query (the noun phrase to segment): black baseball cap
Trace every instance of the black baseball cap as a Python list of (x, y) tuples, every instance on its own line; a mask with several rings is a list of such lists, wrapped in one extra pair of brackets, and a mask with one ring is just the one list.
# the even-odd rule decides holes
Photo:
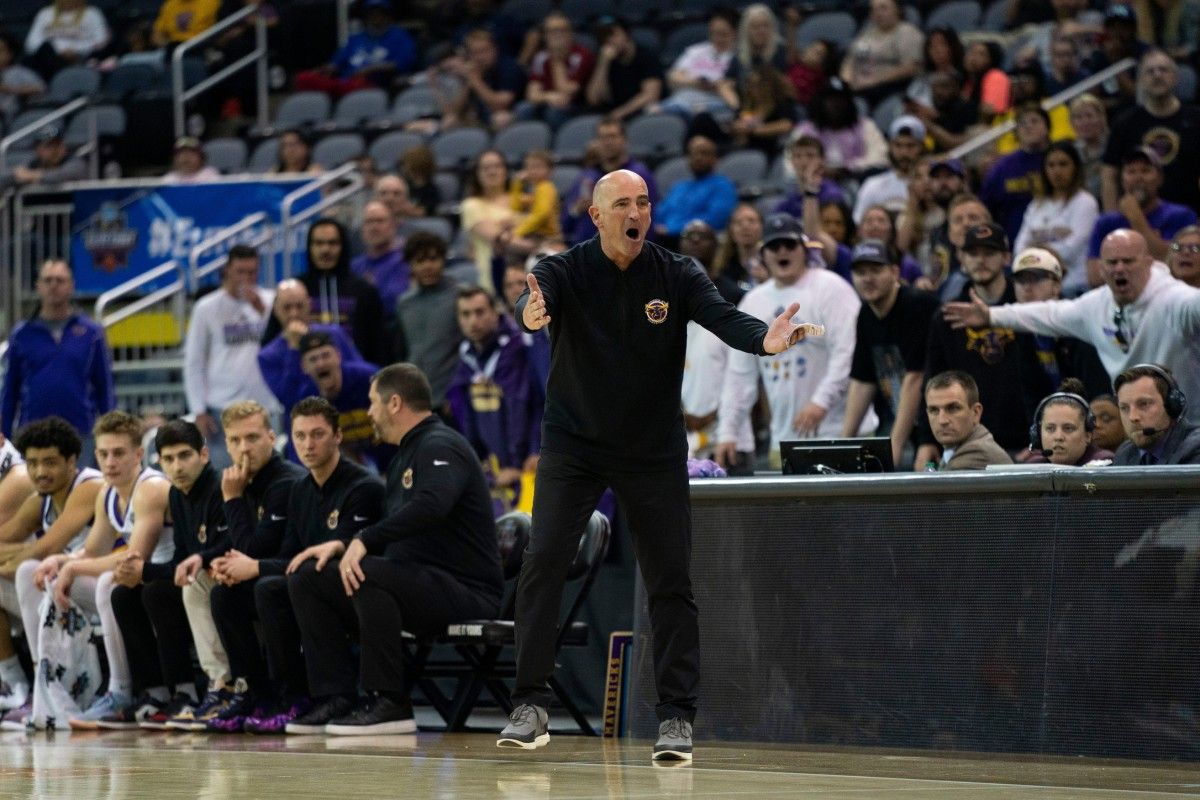
[(984, 248), (1002, 252), (1010, 251), (1010, 244), (1007, 235), (1002, 227), (994, 223), (983, 223), (970, 228), (966, 233), (962, 250), (968, 251), (974, 248)]
[(302, 336), (299, 341), (298, 348), (301, 355), (324, 346), (334, 346), (334, 342), (332, 337), (327, 331), (310, 331)]
[(801, 222), (790, 214), (784, 213), (776, 213), (767, 217), (764, 223), (764, 231), (760, 247), (765, 247), (774, 241), (785, 240), (796, 242), (804, 240)]
[(888, 249), (885, 243), (879, 240), (870, 239), (859, 242), (852, 251), (851, 264), (852, 269), (859, 264), (874, 264), (889, 265), (893, 263), (893, 259), (889, 256)]
[(1161, 171), (1162, 169), (1162, 162), (1160, 157), (1156, 151), (1152, 148), (1147, 146), (1139, 146), (1130, 149), (1123, 154), (1121, 165), (1125, 165), (1137, 161), (1144, 161)]

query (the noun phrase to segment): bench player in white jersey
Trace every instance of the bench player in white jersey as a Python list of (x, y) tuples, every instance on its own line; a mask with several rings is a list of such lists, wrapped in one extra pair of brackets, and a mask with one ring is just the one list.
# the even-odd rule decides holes
[(16, 435), (15, 446), (25, 460), (26, 469), (35, 490), (18, 509), (15, 515), (0, 527), (0, 709), (13, 712), (4, 716), (19, 721), (28, 715), (29, 681), (21, 669), (11, 640), (10, 627), (14, 623), (24, 630), (31, 655), (36, 655), (39, 625), (38, 604), (40, 597), (33, 581), (33, 574), (41, 559), (82, 545), (91, 524), (97, 495), (103, 482), (99, 470), (77, 466), (83, 441), (72, 426), (60, 417), (51, 416), (29, 424)]
[(0, 524), (7, 522), (15, 513), (28, 496), (33, 493), (33, 486), (25, 468), (23, 459), (18, 449), (0, 433)]
[[(81, 551), (44, 559), (34, 574), (35, 584), (52, 594), (57, 608), (66, 610), (72, 603), (87, 614), (99, 614), (110, 673), (108, 691), (86, 710), (70, 716), (71, 728), (96, 729), (101, 718), (132, 706), (131, 678), (123, 640), (111, 608), (112, 571), (124, 557), (126, 545), (151, 562), (169, 560), (174, 543), (167, 516), (169, 483), (162, 474), (142, 467), (142, 422), (130, 414), (114, 410), (100, 417), (93, 430), (97, 457), (105, 482), (94, 504), (94, 521)], [(47, 657), (43, 646), (40, 657)]]

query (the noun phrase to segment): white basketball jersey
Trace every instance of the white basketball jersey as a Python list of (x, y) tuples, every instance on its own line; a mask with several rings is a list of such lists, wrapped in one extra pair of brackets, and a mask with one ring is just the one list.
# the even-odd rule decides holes
[[(133, 498), (142, 482), (151, 477), (163, 477), (162, 473), (149, 469), (143, 469), (136, 478), (125, 513), (121, 513), (118, 494), (115, 487), (109, 486), (106, 492), (105, 507), (108, 518), (117, 535), (116, 547), (128, 544), (133, 533), (134, 523)], [(173, 530), (171, 525), (164, 524), (157, 544), (150, 558), (150, 563), (167, 563), (173, 558), (174, 550)]]
[[(41, 528), (36, 537), (41, 538), (54, 523), (58, 519), (59, 513), (54, 507), (51, 495), (44, 495), (42, 499)], [(76, 476), (71, 485), (71, 493), (77, 487), (86, 482), (96, 480), (102, 480), (102, 474), (94, 468), (83, 468), (78, 470)], [(72, 538), (66, 548), (67, 552), (73, 551), (83, 545), (91, 526), (91, 519)]]

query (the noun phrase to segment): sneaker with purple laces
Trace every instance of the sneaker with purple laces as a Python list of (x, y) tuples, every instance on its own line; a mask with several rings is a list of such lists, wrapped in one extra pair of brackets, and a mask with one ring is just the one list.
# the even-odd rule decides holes
[(175, 716), (166, 722), (166, 729), (199, 732), (206, 731), (208, 722), (217, 717), (227, 706), (233, 694), (223, 685), (209, 690), (199, 704), (193, 708), (185, 707)]
[(243, 731), (247, 733), (260, 734), (284, 734), (289, 723), (306, 713), (312, 708), (312, 700), (306, 697), (302, 697), (291, 700), (285, 700), (264, 715), (247, 717), (243, 726)]

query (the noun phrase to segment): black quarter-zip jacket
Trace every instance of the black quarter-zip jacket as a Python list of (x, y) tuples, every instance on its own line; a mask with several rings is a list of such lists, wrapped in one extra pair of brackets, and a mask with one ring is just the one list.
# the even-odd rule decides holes
[(478, 457), (466, 439), (432, 413), (405, 434), (388, 469), (386, 509), (383, 519), (359, 532), (357, 536), (372, 554), (407, 563), (427, 565), (445, 571), (470, 588), (497, 602), (502, 594), (504, 580), (499, 559), (491, 499)]
[(191, 555), (201, 554), (206, 565), (229, 550), (228, 528), (220, 485), (220, 476), (210, 464), (205, 466), (190, 490), (186, 494), (173, 485), (169, 491), (168, 503), (172, 519), (175, 548), (172, 561), (162, 563), (143, 563), (143, 581), (172, 580), (177, 565)]
[(282, 545), (287, 521), (289, 494), (294, 483), (307, 475), (305, 468), (285, 460), (276, 452), (251, 480), (240, 497), (225, 502), (225, 514), (230, 527), (229, 534), (231, 546), (252, 558), (273, 557)]
[[(533, 268), (550, 317), (551, 361), (543, 426), (543, 449), (576, 455), (601, 467), (621, 470), (656, 469), (681, 462), (687, 454), (681, 401), (687, 322), (696, 321), (735, 349), (759, 355), (769, 326), (723, 299), (711, 280), (694, 260), (648, 242), (625, 271), (605, 256), (597, 236), (566, 251), (543, 259)], [(523, 313), (529, 295), (528, 288), (516, 304), (515, 316), (524, 330)]]
[(343, 456), (323, 485), (318, 486), (309, 472), (292, 484), (287, 506), (286, 531), (278, 552), (259, 560), (260, 576), (283, 575), (290, 560), (305, 548), (336, 539), (347, 541), (363, 528), (379, 519), (383, 508), (384, 486), (376, 476)]

